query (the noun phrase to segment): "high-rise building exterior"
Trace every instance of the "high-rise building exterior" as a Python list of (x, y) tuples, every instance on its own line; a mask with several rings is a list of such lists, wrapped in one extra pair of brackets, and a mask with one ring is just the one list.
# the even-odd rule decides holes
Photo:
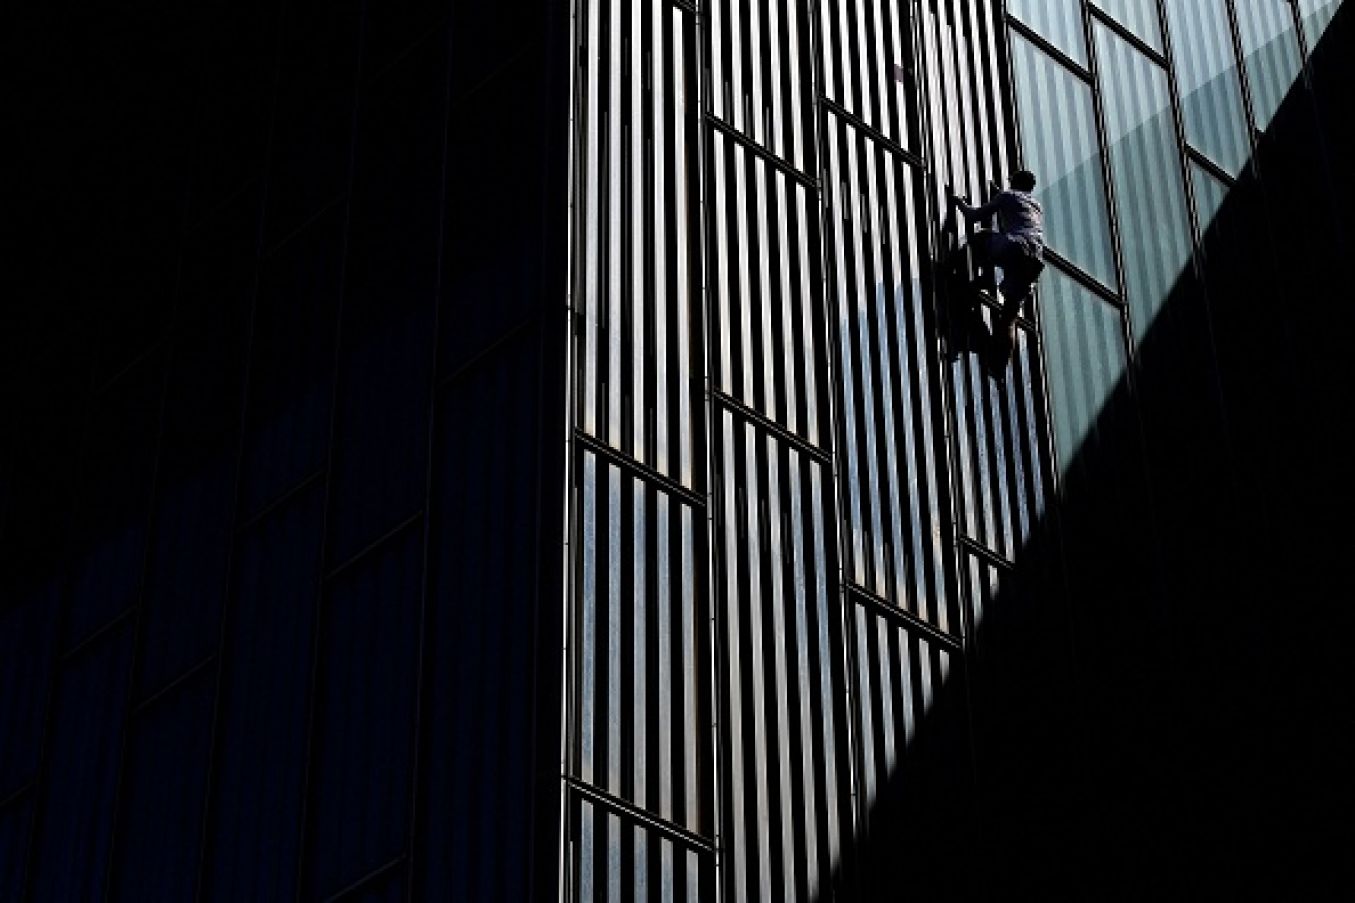
[[(510, 11), (349, 1), (221, 9), (201, 20), (131, 19), (121, 45), (183, 52), (96, 61), (120, 72), (116, 123), (34, 133), (102, 142), (99, 243), (51, 229), (43, 278), (60, 300), (111, 285), (109, 303), (64, 301), (16, 327), (5, 378), (12, 431), (3, 448), (4, 601), (0, 603), (0, 899), (870, 900), (1298, 890), (1337, 887), (1338, 837), (1318, 825), (1338, 807), (1344, 675), (1337, 607), (1350, 528), (1323, 526), (1352, 500), (1337, 428), (1353, 408), (1340, 386), (1354, 321), (1341, 302), (1350, 235), (1350, 13), (1336, 0), (577, 0)], [(985, 197), (1020, 167), (1036, 172), (1049, 242), (1005, 371), (986, 363), (999, 306), (946, 274), (967, 234), (951, 196)], [(60, 185), (80, 166), (75, 152), (50, 164)]]

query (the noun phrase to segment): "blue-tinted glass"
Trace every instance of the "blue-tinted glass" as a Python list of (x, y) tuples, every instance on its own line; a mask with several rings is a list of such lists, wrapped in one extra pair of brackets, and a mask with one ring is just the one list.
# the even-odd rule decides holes
[(1095, 0), (1096, 5), (1131, 32), (1151, 47), (1158, 50), (1162, 49), (1160, 24), (1154, 0)]
[(29, 831), (32, 819), (32, 795), (11, 803), (0, 809), (0, 900), (21, 900), (24, 868), (27, 859)]
[[(528, 896), (533, 770), (531, 734), (534, 674), (531, 632), (519, 628), (532, 620), (535, 584), (532, 569), (512, 565), (515, 556), (535, 543), (534, 525), (541, 488), (533, 462), (543, 439), (535, 401), (540, 383), (540, 356), (532, 353), (540, 339), (529, 333), (505, 346), (444, 388), (439, 402), (433, 483), (433, 518), (441, 538), (430, 550), (430, 593), (426, 620), (427, 658), (431, 664), (421, 723), (425, 725), (420, 757), (432, 766), (423, 770), (418, 795), (421, 824), (416, 836), (416, 882), (426, 899), (518, 899)], [(482, 435), (482, 441), (466, 441), (469, 434)]]
[(1125, 367), (1124, 347), (1118, 310), (1050, 266), (1040, 281), (1041, 329), (1043, 333), (1051, 412), (1061, 470), (1066, 473), (1082, 445), (1094, 428), (1098, 416), (1120, 379)]
[(1198, 227), (1201, 234), (1205, 233), (1225, 198), (1230, 188), (1197, 164), (1192, 163), (1190, 167), (1196, 206)]
[(1086, 65), (1086, 53), (1082, 14), (1082, 4), (1077, 0), (1008, 0), (1007, 11), (1016, 17), (1074, 60)]
[(1020, 36), (1012, 34), (1012, 49), (1024, 162), (1038, 177), (1036, 193), (1044, 207), (1048, 245), (1109, 286), (1115, 283), (1114, 270), (1090, 86)]
[(6, 798), (34, 776), (37, 770), (45, 700), (50, 678), (51, 659), (54, 653), (56, 616), (60, 598), (58, 584), (53, 581), (44, 586), (21, 596), (16, 607), (0, 616), (0, 799)]
[(213, 685), (209, 668), (134, 717), (126, 767), (125, 802), (122, 809), (116, 859), (110, 897), (121, 900), (188, 900), (195, 894), (213, 708)]
[(1166, 72), (1103, 25), (1095, 28), (1105, 122), (1118, 212), (1125, 277), (1125, 296), (1130, 307), (1136, 340), (1142, 340), (1190, 255), (1191, 239)]
[(311, 785), (316, 801), (309, 846), (311, 890), (323, 900), (398, 855), (405, 847), (408, 828), (418, 650), (418, 620), (422, 581), (422, 529), (406, 529), (365, 555), (335, 579), (325, 602), (316, 693), (315, 760)]
[(206, 877), (206, 899), (223, 901), (295, 898), (307, 709), (324, 498), (323, 487), (314, 484), (252, 527), (241, 537), (220, 713), (221, 753), (214, 783), (221, 791), (213, 798)]
[(1341, 0), (1299, 0), (1298, 4), (1303, 30), (1309, 53), (1317, 46), (1322, 36), (1341, 4)]
[(1166, 9), (1173, 42), (1173, 59), (1187, 138), (1198, 149), (1232, 174), (1238, 173), (1251, 153), (1240, 81), (1227, 15), (1226, 0), (1167, 0)]
[(36, 837), (31, 893), (34, 900), (86, 900), (101, 897), (109, 850), (133, 632), (126, 622), (64, 665), (55, 696), (51, 743), (45, 754), (50, 776), (39, 804), (42, 816)]
[(1236, 5), (1238, 23), (1242, 41), (1248, 80), (1251, 90), (1256, 128), (1265, 129), (1299, 73), (1301, 61), (1291, 8), (1285, 0), (1237, 0)]

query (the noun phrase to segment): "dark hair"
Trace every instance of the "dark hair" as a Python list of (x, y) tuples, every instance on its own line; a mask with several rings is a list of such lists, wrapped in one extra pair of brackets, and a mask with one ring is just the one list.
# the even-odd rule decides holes
[(1027, 192), (1033, 190), (1036, 185), (1036, 177), (1031, 171), (1023, 169), (1012, 175), (1011, 179), (1011, 183), (1014, 188), (1020, 191)]

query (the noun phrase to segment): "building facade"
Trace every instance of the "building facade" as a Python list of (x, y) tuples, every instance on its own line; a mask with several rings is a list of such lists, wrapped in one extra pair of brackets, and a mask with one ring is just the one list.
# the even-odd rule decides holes
[[(891, 886), (943, 897), (972, 891), (987, 757), (1004, 758), (1002, 738), (976, 750), (972, 720), (1017, 717), (970, 698), (1031, 670), (982, 629), (988, 610), (1060, 594), (1061, 566), (1047, 562), (1052, 500), (1108, 475), (1096, 445), (1108, 444), (1145, 486), (1152, 478), (1133, 437), (1152, 419), (1133, 390), (1141, 352), (1243, 170), (1336, 9), (1336, 4), (1271, 2), (864, 3), (839, 0), (775, 7), (721, 0), (706, 4), (577, 4), (573, 110), (568, 625), (564, 743), (565, 883), (570, 899), (769, 899), (890, 898)], [(1017, 349), (1005, 383), (990, 378), (979, 359), (992, 309), (974, 334), (938, 273), (960, 236), (948, 196), (985, 196), (1021, 164), (1037, 172), (1049, 231), (1048, 269), (1018, 325)], [(1072, 629), (1041, 614), (1039, 630), (1068, 634), (1067, 648), (1030, 644), (1071, 676)], [(1180, 341), (1182, 353), (1212, 354), (1207, 332)], [(1228, 300), (1211, 285), (1174, 307)], [(1196, 418), (1221, 417), (1222, 398), (1206, 394)], [(1155, 515), (1137, 510), (1120, 523), (1151, 527)], [(915, 753), (913, 744), (941, 746), (946, 755)], [(1002, 762), (1000, 782), (1023, 780)]]
[[(1338, 806), (1347, 680), (1337, 608), (1348, 547), (1346, 453), (1331, 437), (1353, 409), (1340, 387), (1353, 316), (1341, 306), (1352, 194), (1345, 104), (1352, 22), (1339, 0), (699, 0), (579, 0), (512, 11), (351, 1), (224, 7), (199, 19), (130, 15), (58, 44), (113, 80), (99, 104), (84, 81), (63, 90), (74, 125), (34, 124), (52, 148), (97, 147), (100, 187), (74, 189), (97, 241), (39, 228), (42, 284), (5, 355), (9, 435), (3, 445), (4, 600), (0, 607), (0, 899), (872, 900), (1326, 889), (1339, 884), (1339, 837), (1320, 826)], [(966, 236), (949, 198), (981, 198), (1021, 166), (1036, 171), (1048, 230), (1047, 264), (1001, 379), (983, 364), (997, 308), (970, 305), (944, 268)], [(40, 206), (87, 163), (55, 151)]]

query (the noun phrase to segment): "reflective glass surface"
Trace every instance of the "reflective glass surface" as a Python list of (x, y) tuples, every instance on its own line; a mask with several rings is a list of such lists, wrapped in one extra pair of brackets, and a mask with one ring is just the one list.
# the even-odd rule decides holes
[(1227, 185), (1217, 179), (1202, 167), (1192, 162), (1190, 168), (1195, 200), (1198, 228), (1201, 234), (1205, 233), (1224, 200), (1229, 189)]
[(1051, 414), (1061, 471), (1066, 473), (1082, 444), (1093, 430), (1098, 415), (1123, 373), (1125, 358), (1118, 311), (1054, 268), (1047, 267), (1040, 283), (1040, 301)]
[(1251, 88), (1253, 111), (1257, 128), (1264, 130), (1299, 73), (1301, 61), (1291, 8), (1285, 0), (1238, 0), (1235, 4), (1245, 59), (1248, 82)]
[(1078, 0), (1008, 0), (1007, 9), (1009, 13), (1034, 30), (1056, 47), (1074, 60), (1085, 65), (1087, 63), (1081, 4)]
[(1173, 45), (1173, 64), (1177, 78), (1187, 139), (1197, 148), (1229, 172), (1236, 174), (1249, 158), (1250, 148), (1240, 82), (1229, 25), (1225, 0), (1167, 0), (1166, 9)]
[(1119, 219), (1126, 294), (1137, 340), (1146, 333), (1190, 253), (1191, 241), (1166, 72), (1102, 24), (1095, 27), (1105, 122)]
[(1154, 0), (1096, 0), (1096, 5), (1136, 36), (1155, 49), (1162, 50), (1161, 31), (1158, 15)]
[(1341, 5), (1341, 0), (1299, 0), (1298, 4), (1304, 36), (1310, 54), (1317, 45), (1336, 12)]
[(1025, 39), (1012, 34), (1012, 54), (1020, 129), (1026, 164), (1039, 178), (1036, 193), (1043, 205), (1048, 246), (1111, 287), (1115, 281), (1090, 86)]

